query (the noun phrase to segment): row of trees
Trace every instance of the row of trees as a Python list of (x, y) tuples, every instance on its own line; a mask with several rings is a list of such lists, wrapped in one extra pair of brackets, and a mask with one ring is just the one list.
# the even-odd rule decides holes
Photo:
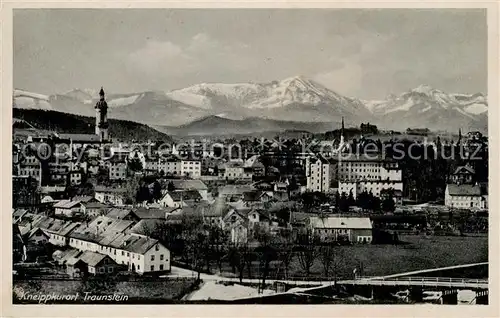
[(144, 229), (144, 233), (159, 240), (171, 250), (172, 257), (179, 260), (187, 265), (196, 272), (199, 279), (202, 272), (231, 272), (242, 281), (245, 276), (249, 278), (259, 278), (263, 287), (271, 275), (286, 279), (290, 277), (291, 263), (297, 263), (305, 277), (310, 276), (315, 262), (320, 262), (324, 279), (337, 279), (337, 274), (344, 261), (343, 249), (335, 244), (323, 244), (307, 229), (297, 235), (288, 230), (283, 230), (277, 235), (271, 234), (266, 227), (256, 226), (249, 231), (249, 239), (244, 242), (232, 243), (229, 238), (229, 233), (218, 226), (204, 223), (201, 217), (191, 217), (183, 217), (178, 224), (161, 223), (149, 229)]

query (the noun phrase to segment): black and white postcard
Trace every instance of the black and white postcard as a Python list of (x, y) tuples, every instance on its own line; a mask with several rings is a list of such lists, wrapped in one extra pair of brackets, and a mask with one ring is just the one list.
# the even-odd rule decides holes
[(495, 169), (498, 163), (498, 86), (498, 33), (497, 8), (494, 3), (403, 3), (397, 7), (340, 3), (310, 5), (278, 3), (262, 6), (219, 4), (123, 4), (109, 2), (107, 6), (101, 3), (6, 4), (3, 55), (4, 130), (3, 195), (3, 275), (8, 282), (2, 301), (20, 312), (83, 315), (88, 308), (101, 315), (138, 315), (191, 315), (273, 316), (284, 310), (290, 315), (325, 316), (375, 315), (460, 315), (497, 316), (498, 276), (498, 213), (488, 213), (498, 207)]

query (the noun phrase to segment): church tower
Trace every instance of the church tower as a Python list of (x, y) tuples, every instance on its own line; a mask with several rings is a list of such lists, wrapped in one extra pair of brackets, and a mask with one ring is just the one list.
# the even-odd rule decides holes
[(344, 145), (345, 140), (344, 139), (344, 117), (342, 117), (342, 123), (340, 135), (340, 144), (343, 145)]
[(96, 103), (95, 107), (96, 111), (96, 119), (95, 132), (99, 137), (102, 142), (108, 140), (108, 129), (109, 125), (107, 119), (107, 112), (108, 106), (105, 100), (105, 94), (102, 86), (99, 94), (101, 99)]

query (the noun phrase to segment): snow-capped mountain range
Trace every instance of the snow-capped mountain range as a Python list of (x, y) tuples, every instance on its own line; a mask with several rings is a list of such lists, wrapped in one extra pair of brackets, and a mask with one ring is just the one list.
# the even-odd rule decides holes
[[(385, 129), (403, 130), (409, 127), (426, 127), (432, 129), (455, 131), (459, 128), (486, 130), (488, 105), (486, 96), (480, 93), (471, 95), (463, 94), (449, 94), (425, 85), (420, 86), (396, 96), (390, 96), (380, 101), (369, 101), (343, 96), (311, 80), (301, 76), (297, 76), (267, 83), (242, 83), (236, 84), (204, 83), (172, 91), (150, 91), (127, 94), (107, 94), (107, 100), (110, 107), (109, 114), (111, 118), (124, 119), (159, 126), (179, 126), (208, 117), (216, 117), (233, 120), (242, 120), (250, 118), (259, 118), (271, 120), (306, 122), (339, 122), (342, 116), (348, 125), (358, 125), (362, 122), (374, 123)], [(86, 89), (74, 89), (66, 93), (47, 96), (17, 89), (14, 92), (13, 107), (52, 110), (90, 116), (96, 114), (93, 106), (98, 97), (98, 90)]]

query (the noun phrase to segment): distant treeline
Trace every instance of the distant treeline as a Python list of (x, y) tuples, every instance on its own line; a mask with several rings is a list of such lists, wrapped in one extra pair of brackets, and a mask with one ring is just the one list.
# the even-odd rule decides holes
[[(53, 111), (30, 109), (21, 109), (13, 108), (13, 118), (22, 119), (38, 129), (55, 131), (61, 133), (73, 133), (92, 134), (95, 130), (95, 118)], [(169, 136), (152, 128), (147, 125), (125, 120), (109, 119), (109, 133), (111, 138), (124, 141), (139, 140), (169, 141), (172, 139)]]

